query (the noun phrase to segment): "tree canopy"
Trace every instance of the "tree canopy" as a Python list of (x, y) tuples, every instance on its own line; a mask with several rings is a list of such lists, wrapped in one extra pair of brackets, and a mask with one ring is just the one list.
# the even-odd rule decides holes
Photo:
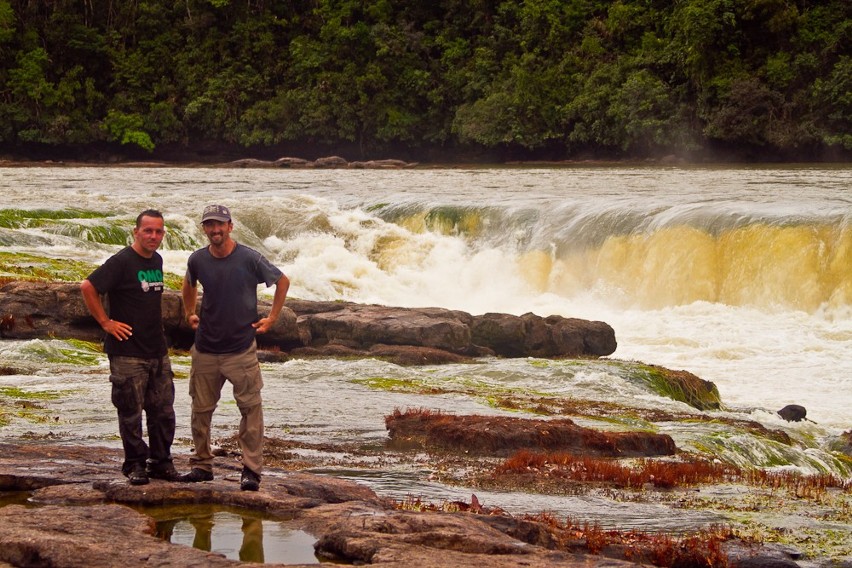
[(847, 0), (619, 0), (432, 0), (292, 0), (285, 2), (257, 0), (0, 0), (0, 149), (25, 147), (69, 148), (100, 144), (143, 154), (165, 148), (225, 145), (253, 151), (300, 145), (332, 148), (346, 146), (365, 158), (400, 152), (426, 155), (483, 150), (506, 156), (561, 158), (577, 156), (639, 157), (724, 151), (732, 155), (792, 159), (852, 155), (852, 4)]

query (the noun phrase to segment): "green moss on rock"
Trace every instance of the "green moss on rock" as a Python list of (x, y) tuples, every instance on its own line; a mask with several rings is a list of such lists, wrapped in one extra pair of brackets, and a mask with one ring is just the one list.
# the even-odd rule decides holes
[(0, 252), (0, 279), (5, 278), (9, 280), (19, 279), (24, 280), (51, 281), (80, 281), (87, 277), (96, 267), (94, 264), (75, 260), (50, 258), (21, 253)]
[[(96, 264), (75, 260), (44, 257), (24, 253), (0, 252), (0, 282), (15, 280), (62, 282), (69, 282), (82, 281), (98, 266)], [(165, 272), (164, 277), (165, 284), (168, 289), (177, 290), (181, 288), (183, 276)]]
[(717, 388), (714, 383), (702, 379), (691, 373), (681, 370), (673, 370), (653, 365), (639, 364), (630, 374), (631, 379), (642, 381), (655, 393), (687, 404), (700, 410), (720, 409), (721, 405), (721, 399)]
[(31, 210), (17, 209), (0, 209), (0, 227), (15, 229), (19, 228), (34, 227), (39, 227), (51, 222), (59, 220), (78, 219), (98, 219), (107, 217), (107, 215), (102, 213), (75, 209), (64, 209), (60, 210), (38, 209)]

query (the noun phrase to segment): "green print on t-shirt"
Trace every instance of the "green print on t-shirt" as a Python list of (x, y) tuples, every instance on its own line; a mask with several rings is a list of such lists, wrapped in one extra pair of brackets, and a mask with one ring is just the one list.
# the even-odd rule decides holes
[(152, 270), (140, 270), (137, 274), (138, 279), (140, 282), (143, 291), (161, 291), (163, 288), (163, 275), (162, 270), (156, 269)]

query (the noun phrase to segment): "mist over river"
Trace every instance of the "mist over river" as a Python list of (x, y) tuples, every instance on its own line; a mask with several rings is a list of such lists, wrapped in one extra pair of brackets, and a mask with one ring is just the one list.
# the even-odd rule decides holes
[[(0, 251), (100, 263), (128, 242), (135, 215), (149, 206), (165, 212), (168, 234), (161, 251), (167, 272), (182, 276), (189, 253), (206, 243), (199, 224), (202, 206), (215, 202), (231, 206), (237, 240), (263, 251), (291, 278), (290, 296), (311, 300), (343, 300), (409, 307), (438, 306), (479, 314), (490, 312), (551, 314), (605, 321), (614, 328), (619, 347), (609, 359), (634, 360), (689, 371), (718, 385), (725, 413), (826, 440), (852, 427), (852, 166), (722, 167), (573, 167), (554, 168), (502, 167), (397, 170), (54, 167), (0, 168)], [(376, 361), (325, 361), (292, 361), (265, 366), (265, 403), (271, 435), (381, 440), (385, 435), (383, 417), (397, 407), (417, 406), (461, 413), (504, 413), (473, 397), (376, 393), (359, 381), (376, 376), (473, 383), (660, 407), (685, 405), (639, 390), (602, 365), (574, 373), (558, 361), (535, 364), (526, 360), (487, 360), (476, 366), (404, 368)], [(105, 390), (68, 406), (76, 421), (57, 425), (9, 424), (6, 434), (53, 429), (81, 439), (114, 436), (113, 412)], [(0, 376), (0, 386), (92, 389), (106, 378), (104, 357), (86, 367), (75, 363), (46, 365), (30, 376)], [(33, 362), (58, 347), (48, 342), (0, 342), (0, 360)], [(774, 412), (791, 402), (805, 406), (812, 422), (785, 423)], [(184, 382), (178, 381), (179, 436), (188, 437), (188, 402)], [(679, 447), (689, 446), (697, 435), (671, 427)], [(791, 462), (800, 468), (825, 459), (812, 454)], [(738, 449), (759, 466), (762, 452)], [(189, 362), (177, 360), (176, 368), (186, 370)]]

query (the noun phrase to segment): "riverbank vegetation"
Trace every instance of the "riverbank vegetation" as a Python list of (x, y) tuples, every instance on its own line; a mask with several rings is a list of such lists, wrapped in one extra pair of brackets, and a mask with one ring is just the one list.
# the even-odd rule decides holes
[(0, 151), (11, 157), (103, 159), (107, 157), (211, 160), (228, 155), (278, 157), (288, 153), (310, 157), (336, 151), (351, 158), (395, 156), (422, 161), (677, 157), (683, 159), (848, 160), (852, 153), (852, 24), (852, 5), (844, 0), (687, 0), (677, 3), (642, 0), (443, 2), (325, 0), (282, 2), (227, 0), (42, 2), (0, 0)]

